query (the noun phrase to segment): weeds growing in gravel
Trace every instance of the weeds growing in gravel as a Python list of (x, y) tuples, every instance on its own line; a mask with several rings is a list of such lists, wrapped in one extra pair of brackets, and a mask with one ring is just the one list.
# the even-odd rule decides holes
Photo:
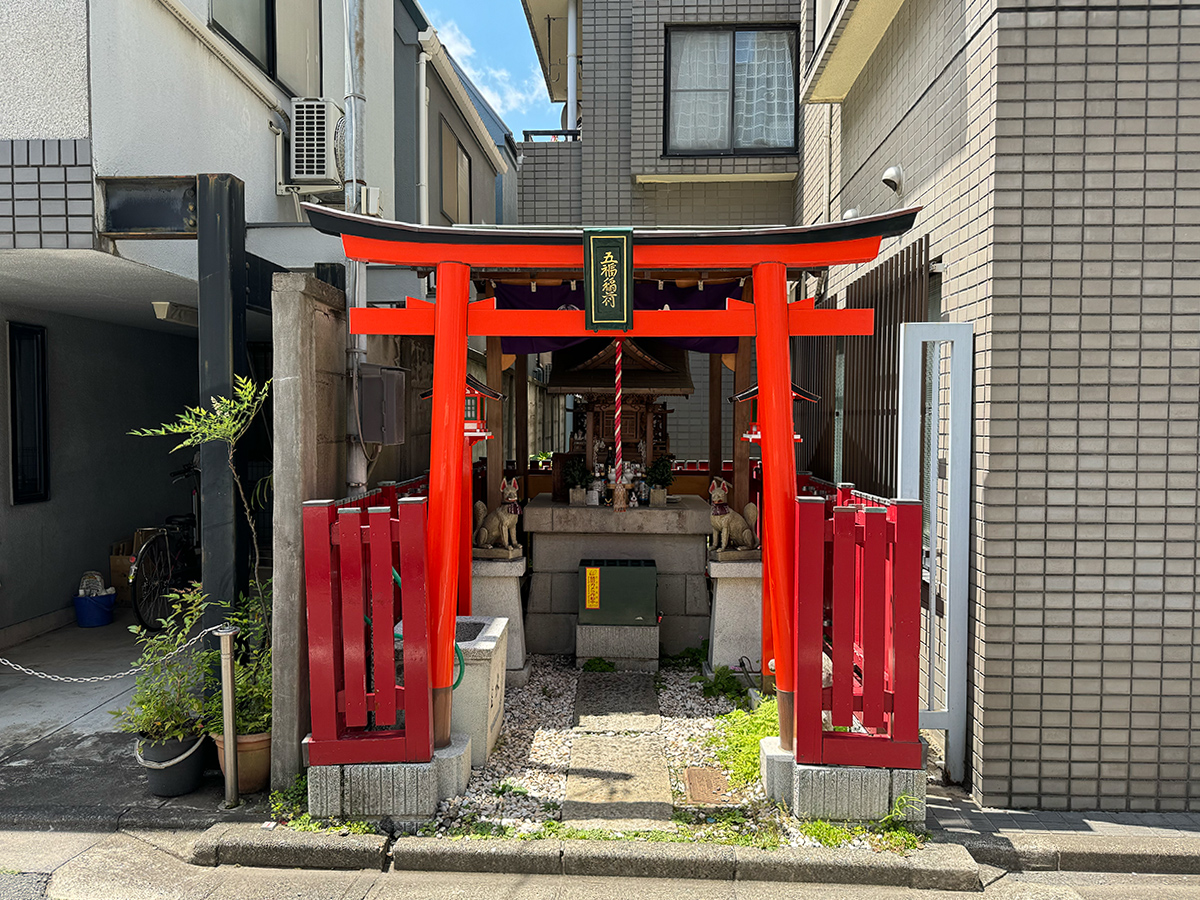
[(307, 776), (303, 774), (297, 776), (292, 785), (284, 790), (272, 791), (269, 797), (269, 805), (273, 820), (295, 831), (309, 832), (369, 834), (376, 832), (375, 825), (364, 821), (335, 819), (323, 820), (312, 818), (308, 812), (307, 793)]
[(753, 783), (759, 779), (759, 743), (762, 738), (780, 734), (777, 703), (774, 699), (765, 700), (753, 711), (737, 709), (715, 718), (716, 726), (707, 739), (707, 744), (715, 749), (718, 760), (726, 767), (733, 783), (740, 787)]
[(593, 657), (587, 660), (582, 667), (583, 672), (590, 672), (609, 673), (617, 671), (614, 663), (605, 659)]
[(707, 698), (722, 696), (729, 700), (736, 708), (749, 709), (748, 693), (745, 685), (739, 675), (726, 666), (719, 666), (714, 671), (713, 675), (710, 679), (702, 674), (695, 675), (691, 680), (702, 685), (702, 694)]

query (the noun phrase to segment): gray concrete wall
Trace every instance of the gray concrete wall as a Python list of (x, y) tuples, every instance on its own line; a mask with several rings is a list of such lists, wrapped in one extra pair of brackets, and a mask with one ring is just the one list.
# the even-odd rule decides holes
[(90, 136), (88, 58), (88, 0), (6, 0), (0, 7), (0, 59), (4, 60), (5, 72), (0, 81), (0, 139), (83, 139)]
[(345, 496), (345, 302), (343, 293), (305, 274), (276, 274), (273, 287), (274, 427), (273, 638), (274, 656), (272, 750), (272, 786), (285, 789), (301, 769), (301, 740), (309, 732), (308, 655), (304, 577), (302, 503), (314, 499), (336, 499)]
[(3, 387), (5, 413), (0, 420), (0, 469), (6, 480), (0, 511), (0, 644), (6, 627), (70, 608), (83, 571), (98, 570), (108, 583), (110, 544), (132, 538), (135, 528), (161, 524), (166, 516), (191, 512), (190, 485), (172, 485), (168, 473), (192, 457), (189, 451), (171, 454), (171, 438), (138, 438), (127, 434), (131, 429), (157, 426), (197, 402), (196, 340), (0, 303), (0, 320), (45, 326), (47, 355), (50, 500), (13, 506), (9, 498), (11, 480), (8, 345), (6, 329), (0, 344), (0, 383)]
[(520, 224), (582, 225), (582, 173), (581, 166), (584, 144), (580, 142), (525, 142), (518, 145), (519, 151), (524, 157), (518, 175)]

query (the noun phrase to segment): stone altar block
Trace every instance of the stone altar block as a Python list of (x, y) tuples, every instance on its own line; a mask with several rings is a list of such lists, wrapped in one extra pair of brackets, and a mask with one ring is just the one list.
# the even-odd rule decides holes
[(508, 619), (508, 642), (505, 666), (507, 670), (506, 682), (509, 687), (520, 687), (527, 682), (529, 675), (526, 665), (526, 646), (522, 612), (520, 581), (526, 570), (526, 560), (523, 556), (512, 560), (474, 559), (472, 567), (472, 614), (477, 616), (504, 617)]
[(664, 508), (638, 507), (619, 512), (607, 507), (576, 507), (554, 502), (549, 494), (541, 494), (528, 503), (524, 511), (524, 530), (532, 542), (531, 583), (524, 638), (529, 653), (575, 654), (578, 599), (578, 566), (580, 559), (654, 559), (656, 564), (658, 604), (662, 617), (660, 635), (666, 653), (676, 653), (687, 647), (698, 647), (709, 634), (709, 599), (706, 575), (707, 539), (711, 532), (708, 502), (690, 494)]
[(723, 562), (711, 561), (709, 565), (709, 574), (713, 581), (713, 608), (709, 638), (709, 663), (714, 669), (720, 666), (736, 667), (741, 656), (747, 656), (751, 662), (758, 662), (762, 654), (762, 561)]

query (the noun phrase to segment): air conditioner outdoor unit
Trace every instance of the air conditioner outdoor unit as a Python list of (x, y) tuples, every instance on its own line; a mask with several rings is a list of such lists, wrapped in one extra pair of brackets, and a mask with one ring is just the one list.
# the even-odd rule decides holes
[(322, 98), (292, 98), (292, 127), (290, 147), (290, 164), (291, 182), (295, 184), (320, 184), (341, 185), (342, 180), (338, 165), (340, 132), (337, 126), (343, 115), (342, 111), (333, 101)]

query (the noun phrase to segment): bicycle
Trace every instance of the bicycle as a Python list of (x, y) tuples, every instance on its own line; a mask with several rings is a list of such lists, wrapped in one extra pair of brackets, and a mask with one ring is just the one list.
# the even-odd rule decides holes
[(135, 617), (140, 626), (155, 633), (163, 629), (163, 621), (171, 614), (172, 604), (170, 597), (200, 578), (199, 481), (200, 469), (191, 462), (170, 475), (174, 484), (191, 477), (195, 482), (192, 492), (193, 513), (171, 516), (137, 550), (132, 559), (128, 578), (133, 587), (132, 604)]

